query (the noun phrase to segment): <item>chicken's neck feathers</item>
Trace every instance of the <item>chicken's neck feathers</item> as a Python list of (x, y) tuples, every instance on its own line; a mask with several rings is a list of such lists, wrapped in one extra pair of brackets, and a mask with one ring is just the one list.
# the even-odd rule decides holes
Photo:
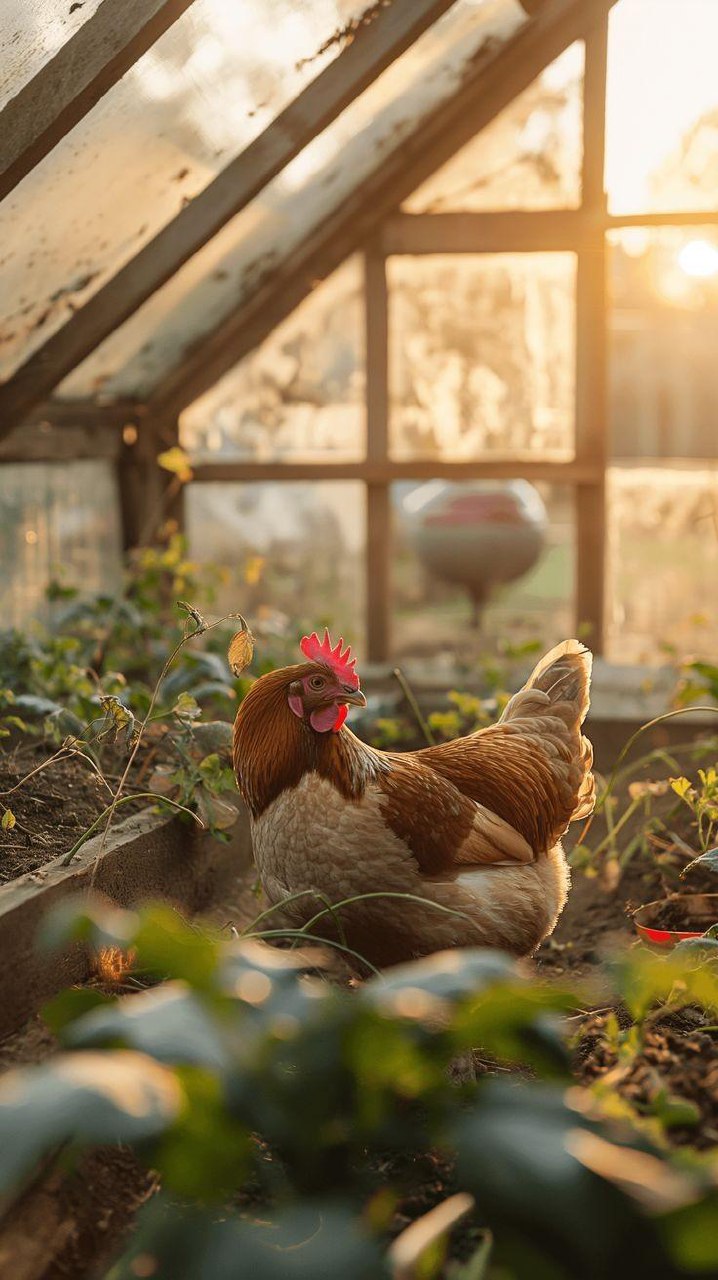
[(287, 680), (285, 671), (281, 682), (268, 676), (256, 682), (242, 704), (234, 727), (234, 762), (239, 788), (252, 814), (256, 818), (286, 789), (296, 787), (307, 774), (314, 773), (331, 782), (347, 800), (361, 800), (368, 784), (390, 768), (389, 756), (368, 746), (344, 726), (339, 732), (318, 733), (292, 712), (287, 703), (286, 692)]

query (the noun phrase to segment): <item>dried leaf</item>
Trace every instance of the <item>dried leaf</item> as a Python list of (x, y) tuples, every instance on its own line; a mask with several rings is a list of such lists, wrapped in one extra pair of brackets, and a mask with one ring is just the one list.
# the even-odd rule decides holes
[(243, 629), (233, 636), (228, 649), (228, 662), (233, 675), (238, 676), (245, 670), (252, 660), (254, 649), (254, 641), (251, 632), (247, 629)]
[(16, 826), (16, 819), (14, 813), (8, 807), (4, 813), (0, 825), (3, 831), (10, 831)]

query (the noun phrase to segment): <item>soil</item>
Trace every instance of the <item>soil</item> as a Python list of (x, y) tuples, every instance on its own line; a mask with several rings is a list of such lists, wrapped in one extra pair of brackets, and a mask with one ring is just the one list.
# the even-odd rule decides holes
[(75, 760), (67, 760), (52, 764), (9, 795), (9, 791), (49, 755), (47, 746), (39, 744), (17, 750), (0, 759), (0, 791), (4, 805), (10, 808), (16, 820), (13, 829), (0, 832), (0, 883), (5, 883), (26, 873), (34, 871), (69, 849), (105, 808), (110, 798), (107, 789), (90, 769)]
[[(16, 822), (9, 830), (0, 830), (0, 885), (39, 868), (68, 851), (109, 804), (125, 763), (125, 757), (108, 752), (103, 764), (106, 782), (102, 780), (89, 764), (77, 756), (53, 761), (28, 778), (29, 774), (50, 759), (52, 752), (46, 742), (24, 742), (0, 757), (0, 803), (11, 810)], [(147, 768), (163, 761), (161, 734), (155, 733), (142, 742), (125, 793), (146, 789)], [(124, 818), (146, 806), (147, 800), (123, 804), (118, 816)]]

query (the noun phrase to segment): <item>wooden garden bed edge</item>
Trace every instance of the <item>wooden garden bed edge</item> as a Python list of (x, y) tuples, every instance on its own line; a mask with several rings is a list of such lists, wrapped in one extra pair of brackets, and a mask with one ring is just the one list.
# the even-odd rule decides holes
[(248, 815), (242, 807), (225, 843), (177, 819), (146, 810), (117, 824), (110, 832), (102, 849), (102, 835), (88, 840), (68, 866), (63, 865), (64, 855), (0, 888), (0, 1039), (23, 1026), (45, 1001), (65, 987), (86, 980), (91, 967), (85, 948), (76, 945), (51, 953), (36, 944), (42, 923), (50, 910), (68, 898), (87, 892), (94, 872), (93, 888), (125, 908), (150, 899), (169, 901), (185, 914), (193, 914), (215, 904), (239, 872), (251, 863), (251, 844)]

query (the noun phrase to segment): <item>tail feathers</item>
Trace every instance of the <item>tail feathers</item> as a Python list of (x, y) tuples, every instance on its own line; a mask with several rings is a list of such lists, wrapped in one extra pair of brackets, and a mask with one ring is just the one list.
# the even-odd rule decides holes
[(502, 721), (533, 715), (557, 715), (568, 724), (578, 727), (583, 724), (590, 705), (590, 685), (592, 666), (592, 654), (582, 643), (571, 638), (556, 646), (540, 660), (525, 685), (508, 703), (501, 718)]
[(573, 794), (572, 820), (586, 817), (592, 811), (595, 800), (595, 781), (592, 773), (593, 755), (592, 745), (580, 732), (589, 708), (592, 653), (577, 640), (570, 639), (557, 646), (544, 656), (535, 668), (525, 685), (507, 704), (500, 723), (507, 723), (517, 730), (523, 721), (522, 731), (528, 731), (530, 722), (545, 751), (553, 760), (553, 768)]

